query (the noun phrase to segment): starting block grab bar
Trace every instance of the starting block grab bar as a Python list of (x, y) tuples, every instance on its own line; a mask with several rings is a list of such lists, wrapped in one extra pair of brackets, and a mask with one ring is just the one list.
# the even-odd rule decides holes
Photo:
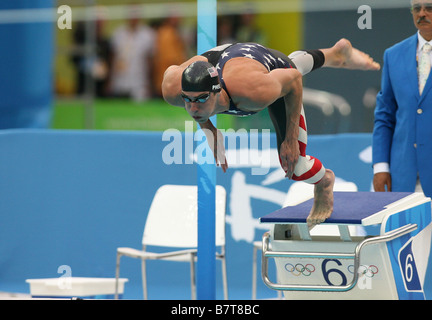
[[(357, 283), (359, 277), (360, 257), (362, 248), (367, 245), (384, 242), (388, 242), (400, 237), (417, 229), (417, 224), (409, 224), (381, 235), (365, 239), (358, 243), (353, 253), (334, 253), (300, 252), (295, 252), (273, 251), (269, 250), (269, 243), (270, 233), (268, 232), (264, 233), (262, 247), (262, 277), (265, 284), (270, 288), (275, 290), (292, 291), (348, 291), (354, 288)], [(268, 259), (271, 258), (288, 258), (287, 257), (327, 259), (354, 259), (354, 275), (351, 283), (342, 286), (326, 285), (286, 284), (279, 284), (271, 282), (268, 276)]]

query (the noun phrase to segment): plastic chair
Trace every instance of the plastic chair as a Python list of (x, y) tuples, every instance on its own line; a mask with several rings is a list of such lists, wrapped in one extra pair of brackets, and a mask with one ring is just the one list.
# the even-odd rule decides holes
[[(117, 249), (116, 272), (116, 288), (115, 299), (119, 298), (117, 290), (120, 273), (120, 260), (122, 256), (141, 259), (142, 263), (142, 270), (143, 292), (144, 299), (148, 298), (147, 290), (146, 271), (146, 260), (166, 260), (188, 262), (190, 263), (190, 270), (192, 299), (196, 299), (195, 269), (195, 262), (197, 258), (197, 186), (171, 185), (164, 185), (157, 190), (150, 207), (144, 229), (142, 241), (142, 250), (138, 250), (133, 248), (121, 247)], [(221, 252), (216, 252), (216, 258), (221, 260), (224, 292), (225, 299), (228, 299), (225, 247), (225, 225), (226, 203), (226, 192), (224, 188), (218, 185), (216, 188), (216, 236), (215, 243)], [(180, 250), (159, 253), (147, 251), (147, 246), (152, 246), (168, 248), (172, 251), (172, 248), (183, 248)]]

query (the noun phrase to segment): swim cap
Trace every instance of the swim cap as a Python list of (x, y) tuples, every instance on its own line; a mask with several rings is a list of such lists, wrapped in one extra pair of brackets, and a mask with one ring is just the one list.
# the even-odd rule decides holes
[(202, 92), (200, 91), (220, 92), (221, 88), (216, 68), (211, 64), (207, 62), (203, 61), (196, 61), (189, 65), (184, 71), (182, 75), (182, 91)]

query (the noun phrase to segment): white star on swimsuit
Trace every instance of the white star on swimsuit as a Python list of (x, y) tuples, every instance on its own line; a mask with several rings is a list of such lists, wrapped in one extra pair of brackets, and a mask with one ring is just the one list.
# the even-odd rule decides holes
[(272, 55), (266, 54), (265, 53), (265, 57), (270, 59), (274, 61), (276, 61), (276, 60)]
[(267, 55), (263, 55), (263, 57), (266, 61), (267, 63), (271, 63), (271, 61)]
[(243, 53), (244, 57), (252, 59), (255, 59), (255, 57), (250, 54), (244, 54)]
[(229, 53), (230, 52), (225, 52), (227, 51), (223, 52), (221, 55), (222, 60), (223, 59), (227, 57), (228, 57)]
[(283, 59), (279, 58), (278, 57), (278, 61), (283, 63), (285, 66), (286, 63)]

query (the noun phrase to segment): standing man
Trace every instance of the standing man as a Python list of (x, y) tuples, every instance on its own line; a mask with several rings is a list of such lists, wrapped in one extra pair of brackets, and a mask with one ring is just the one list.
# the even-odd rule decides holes
[(280, 52), (255, 43), (226, 44), (212, 49), (201, 55), (193, 57), (179, 66), (171, 66), (166, 70), (162, 86), (162, 92), (165, 100), (175, 106), (183, 107), (205, 132), (218, 164), (226, 171), (228, 166), (226, 162), (222, 135), (209, 120), (211, 116), (221, 113), (235, 115), (252, 115), (267, 108), (275, 129), (280, 161), (287, 178), (314, 184), (314, 203), (307, 221), (310, 227), (322, 222), (330, 216), (333, 210), (333, 188), (335, 177), (332, 171), (324, 168), (319, 160), (306, 154), (307, 135), (305, 119), (302, 102), (302, 75), (322, 66), (340, 68), (371, 70), (378, 70), (380, 66), (366, 54), (354, 48), (348, 40), (342, 38), (333, 47), (319, 50), (297, 51), (288, 57)]
[(120, 25), (114, 32), (111, 39), (112, 55), (112, 71), (109, 89), (111, 94), (118, 97), (126, 97), (131, 98), (138, 103), (149, 99), (153, 96), (153, 90), (151, 80), (152, 68), (152, 64), (155, 48), (155, 34), (153, 29), (146, 24), (142, 23), (140, 18), (133, 9), (131, 9), (129, 19), (125, 25)]
[(427, 197), (432, 197), (432, 165), (430, 161), (432, 154), (432, 83), (428, 76), (431, 68), (432, 28), (432, 3), (426, 0), (411, 0), (411, 8), (414, 24), (418, 30), (416, 34), (391, 47), (385, 51), (381, 90), (377, 96), (377, 102), (375, 112), (375, 122), (373, 134), (373, 154), (374, 174), (373, 183), (375, 191), (390, 191), (423, 192)]

